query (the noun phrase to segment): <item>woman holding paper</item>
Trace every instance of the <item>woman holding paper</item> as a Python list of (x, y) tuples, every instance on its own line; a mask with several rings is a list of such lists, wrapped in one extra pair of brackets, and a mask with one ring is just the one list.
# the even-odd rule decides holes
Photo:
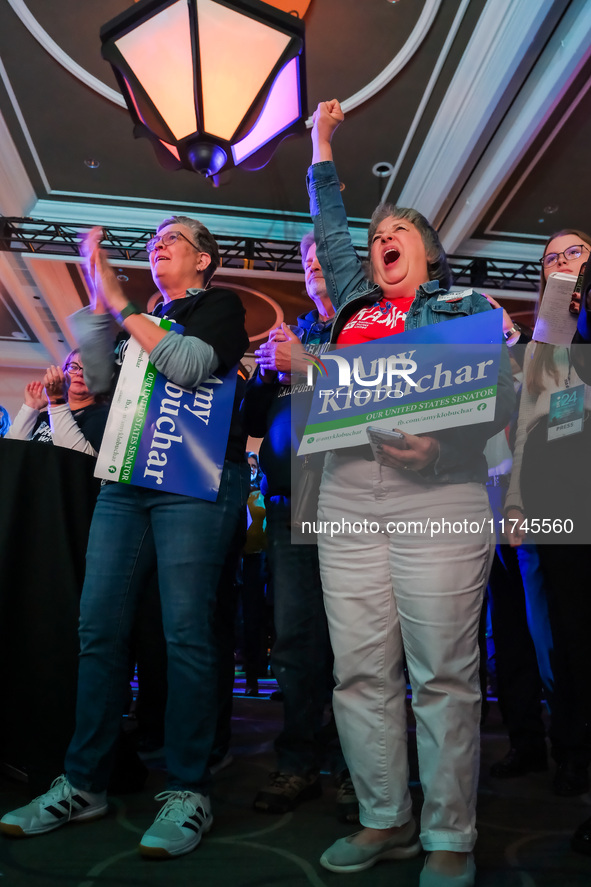
[[(577, 434), (567, 434), (554, 419), (560, 419), (559, 394), (574, 390), (575, 396), (566, 399), (572, 401), (574, 421), (579, 425), (578, 421), (591, 404), (591, 389), (582, 390), (576, 387), (582, 384), (571, 363), (568, 347), (555, 345), (534, 339), (525, 348), (524, 371), (524, 387), (521, 399), (511, 482), (506, 499), (506, 510), (512, 544), (520, 545), (527, 533), (521, 527), (521, 518), (525, 512), (530, 518), (551, 517), (569, 519), (570, 498), (566, 500), (566, 514), (541, 514), (551, 501), (557, 504), (558, 500), (549, 499), (546, 483), (555, 478), (556, 494), (564, 488), (564, 480), (557, 477), (560, 467), (556, 463), (559, 447), (550, 447), (551, 442), (558, 443), (561, 439), (568, 452), (574, 446), (578, 448)], [(582, 265), (590, 258), (591, 236), (575, 229), (565, 229), (550, 237), (546, 244), (542, 258), (539, 305), (543, 304), (545, 290), (550, 275), (556, 272), (570, 275), (573, 279), (562, 309), (566, 318), (573, 304), (569, 298)], [(563, 464), (567, 473), (566, 484), (571, 487), (570, 468), (572, 463), (567, 459)], [(552, 339), (551, 324), (544, 324), (546, 338)], [(544, 473), (551, 468), (550, 479)], [(545, 484), (538, 483), (541, 477), (545, 478)], [(553, 422), (549, 422), (551, 409)], [(583, 528), (575, 528), (575, 534)]]
[[(212, 824), (207, 763), (213, 741), (217, 714), (217, 674), (213, 616), (217, 584), (249, 493), (249, 473), (245, 458), (245, 440), (238, 420), (239, 397), (235, 401), (227, 443), (220, 437), (219, 446), (225, 448), (225, 460), (216, 502), (125, 483), (104, 483), (99, 495), (89, 537), (86, 576), (81, 600), (79, 676), (75, 733), (66, 756), (65, 771), (44, 795), (1, 819), (0, 829), (11, 834), (42, 834), (70, 821), (99, 817), (107, 812), (106, 791), (115, 743), (128, 689), (129, 639), (142, 578), (139, 564), (157, 564), (168, 665), (168, 697), (165, 728), (165, 752), (170, 790), (156, 797), (165, 802), (156, 819), (140, 840), (140, 852), (145, 856), (172, 857), (193, 850)], [(183, 326), (183, 335), (162, 329), (128, 302), (100, 245), (101, 230), (93, 229), (85, 245), (95, 302), (72, 318), (91, 391), (111, 391), (125, 341), (131, 336), (149, 353), (151, 364), (171, 382), (171, 392), (196, 388), (213, 374), (230, 374), (248, 346), (242, 303), (234, 292), (208, 284), (220, 261), (217, 245), (209, 231), (199, 222), (182, 215), (166, 219), (147, 245), (153, 279), (165, 300), (154, 312)], [(122, 327), (114, 350), (112, 334), (113, 319)], [(175, 406), (171, 399), (164, 417), (170, 422)], [(160, 450), (173, 459), (171, 447)]]
[[(520, 405), (512, 475), (506, 499), (506, 531), (511, 545), (518, 546), (528, 537), (536, 541), (547, 595), (551, 628), (554, 641), (553, 665), (555, 681), (551, 734), (552, 754), (557, 764), (554, 785), (555, 794), (572, 797), (589, 789), (588, 767), (591, 759), (586, 723), (591, 720), (591, 699), (589, 685), (588, 629), (591, 622), (591, 597), (589, 593), (588, 566), (591, 553), (591, 485), (589, 472), (577, 470), (583, 454), (591, 450), (591, 423), (587, 420), (591, 409), (591, 388), (583, 384), (572, 363), (569, 347), (554, 345), (546, 341), (532, 341), (525, 349), (524, 382)], [(565, 294), (562, 309), (566, 318), (572, 303), (570, 295), (582, 265), (590, 258), (591, 236), (577, 229), (566, 229), (552, 236), (546, 244), (542, 259), (540, 302), (542, 303), (549, 276), (556, 271), (571, 274), (571, 282)], [(553, 339), (552, 326), (545, 326), (547, 338)]]
[[(487, 473), (483, 450), (486, 439), (505, 426), (515, 401), (507, 359), (504, 354), (494, 422), (418, 435), (405, 434), (402, 449), (384, 444), (375, 459), (368, 448), (342, 449), (327, 454), (320, 495), (319, 520), (375, 523), (380, 531), (318, 535), (323, 588), (335, 660), (334, 712), (344, 752), (359, 800), (361, 831), (332, 845), (321, 857), (321, 864), (332, 871), (351, 872), (367, 869), (381, 858), (406, 858), (418, 854), (421, 843), (430, 854), (421, 875), (420, 887), (469, 887), (474, 883), (475, 801), (478, 774), (480, 698), (478, 674), (478, 623), (493, 550), (487, 534), (435, 537), (416, 529), (418, 522), (472, 519), (487, 527), (490, 515), (484, 483)], [(402, 331), (492, 310), (484, 297), (472, 291), (450, 294), (450, 269), (435, 230), (416, 210), (387, 206), (377, 207), (369, 229), (370, 272), (368, 280), (352, 246), (331, 150), (332, 134), (343, 118), (339, 103), (334, 101), (319, 104), (313, 127), (313, 162), (308, 178), (317, 249), (331, 300), (338, 310), (332, 332), (337, 344), (360, 344)], [(406, 742), (406, 683), (402, 667), (405, 654), (412, 684), (420, 775), (425, 797), (420, 832), (412, 817)]]

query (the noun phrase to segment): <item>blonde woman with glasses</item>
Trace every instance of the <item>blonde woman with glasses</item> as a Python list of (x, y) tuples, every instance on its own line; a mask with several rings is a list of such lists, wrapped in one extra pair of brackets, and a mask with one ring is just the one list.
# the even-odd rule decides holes
[[(591, 756), (587, 724), (591, 719), (591, 694), (589, 680), (588, 630), (591, 623), (591, 596), (589, 592), (588, 567), (591, 554), (591, 478), (588, 471), (577, 470), (581, 460), (591, 447), (591, 388), (582, 382), (573, 364), (570, 347), (531, 341), (525, 351), (523, 389), (521, 399), (511, 481), (505, 504), (509, 542), (516, 547), (527, 539), (537, 544), (547, 597), (554, 646), (553, 663), (555, 681), (551, 731), (552, 755), (557, 765), (553, 784), (554, 792), (560, 796), (577, 796), (589, 790), (588, 768)], [(577, 229), (564, 229), (549, 237), (541, 259), (540, 305), (550, 276), (557, 271), (577, 276), (590, 254), (591, 236)], [(562, 311), (578, 312), (578, 300), (566, 297)]]

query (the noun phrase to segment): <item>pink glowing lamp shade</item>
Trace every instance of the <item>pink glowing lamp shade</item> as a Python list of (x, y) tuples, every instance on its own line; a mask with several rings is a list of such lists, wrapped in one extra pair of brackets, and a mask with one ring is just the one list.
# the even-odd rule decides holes
[(295, 57), (284, 66), (276, 78), (259, 117), (250, 132), (240, 141), (231, 147), (234, 162), (237, 166), (264, 145), (285, 130), (299, 118), (301, 112), (299, 86), (299, 58)]
[[(269, 161), (281, 140), (290, 133), (304, 132), (306, 112), (304, 26), (301, 20), (282, 8), (297, 0), (280, 0), (278, 9), (259, 0), (142, 0), (101, 27), (102, 56), (111, 64), (134, 123), (134, 136), (150, 139), (160, 164), (167, 169), (189, 169), (211, 178), (223, 168), (241, 165), (250, 170), (261, 168)], [(299, 6), (307, 8), (308, 0), (302, 0)]]

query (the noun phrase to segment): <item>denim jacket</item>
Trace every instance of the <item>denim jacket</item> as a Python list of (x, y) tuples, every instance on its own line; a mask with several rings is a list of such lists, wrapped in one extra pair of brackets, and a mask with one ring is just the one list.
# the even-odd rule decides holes
[[(337, 174), (333, 162), (323, 161), (310, 167), (307, 179), (317, 254), (322, 267), (329, 297), (338, 311), (333, 323), (331, 341), (336, 342), (338, 335), (351, 316), (362, 307), (382, 298), (381, 288), (368, 280), (351, 241)], [(422, 480), (433, 483), (486, 482), (487, 467), (483, 452), (486, 441), (508, 424), (515, 406), (515, 395), (507, 348), (503, 343), (498, 382), (495, 419), (491, 422), (440, 430), (430, 434), (439, 441), (440, 451), (437, 460), (415, 475)], [(447, 291), (439, 287), (438, 281), (432, 280), (420, 286), (409, 309), (405, 323), (405, 330), (416, 329), (430, 324), (491, 310), (491, 306), (482, 295), (471, 290), (464, 292), (457, 301), (438, 300)]]

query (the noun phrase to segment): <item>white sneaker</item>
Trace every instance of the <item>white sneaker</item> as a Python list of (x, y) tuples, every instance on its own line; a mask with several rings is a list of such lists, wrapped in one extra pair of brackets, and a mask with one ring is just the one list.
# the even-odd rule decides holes
[(190, 852), (200, 843), (202, 835), (210, 830), (213, 822), (210, 799), (198, 793), (180, 790), (162, 792), (155, 796), (155, 800), (162, 800), (166, 801), (152, 825), (144, 834), (139, 845), (140, 854), (149, 857), (168, 857), (180, 855)]
[(94, 793), (79, 790), (72, 786), (64, 774), (54, 780), (49, 790), (36, 798), (27, 805), (5, 814), (0, 821), (0, 830), (6, 834), (17, 836), (36, 835), (51, 831), (71, 821), (83, 821), (102, 817), (108, 810), (106, 792)]

